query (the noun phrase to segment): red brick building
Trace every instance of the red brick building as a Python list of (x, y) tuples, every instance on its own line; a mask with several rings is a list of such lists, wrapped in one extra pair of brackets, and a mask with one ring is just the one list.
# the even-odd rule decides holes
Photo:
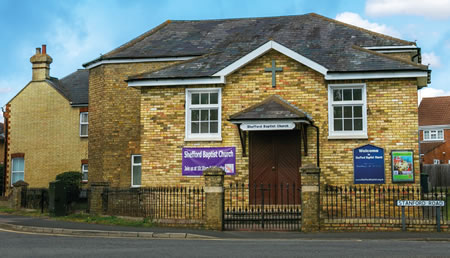
[(419, 107), (419, 130), (420, 150), (421, 162), (424, 164), (445, 164), (450, 163), (450, 96), (441, 96), (443, 97), (424, 98)]

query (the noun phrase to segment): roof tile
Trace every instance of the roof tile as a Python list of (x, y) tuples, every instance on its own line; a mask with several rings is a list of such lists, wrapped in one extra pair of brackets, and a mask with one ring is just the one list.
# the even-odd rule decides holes
[(85, 69), (79, 69), (72, 73), (61, 79), (54, 78), (54, 77), (50, 78), (50, 81), (55, 88), (59, 91), (70, 101), (72, 105), (81, 105), (88, 104), (89, 75), (89, 70)]
[(130, 80), (149, 79), (158, 79), (182, 77), (199, 77), (210, 76), (268, 41), (273, 40), (309, 59), (325, 67), (330, 71), (347, 71), (412, 70), (426, 70), (428, 67), (417, 65), (375, 54), (375, 52), (354, 48), (352, 46), (402, 46), (407, 45), (414, 46), (415, 43), (394, 38), (340, 22), (315, 14), (304, 15), (258, 18), (189, 21), (173, 21), (165, 23), (103, 56), (85, 65), (104, 59), (148, 58), (191, 56), (200, 56), (198, 58), (151, 73), (129, 78)]
[(241, 111), (230, 116), (229, 119), (230, 121), (251, 120), (273, 120), (296, 119), (304, 119), (308, 120), (312, 122), (311, 116), (306, 113), (297, 107), (288, 102), (277, 95), (272, 95), (264, 100)]
[(437, 97), (423, 98), (419, 106), (419, 126), (442, 125), (450, 125), (450, 96), (440, 96), (442, 97)]

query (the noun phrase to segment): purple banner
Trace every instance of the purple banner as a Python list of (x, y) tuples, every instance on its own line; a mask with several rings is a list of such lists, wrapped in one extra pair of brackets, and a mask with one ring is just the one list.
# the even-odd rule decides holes
[(213, 148), (182, 148), (182, 176), (199, 176), (203, 174), (203, 171), (210, 167), (216, 166), (222, 168), (226, 173), (226, 175), (235, 175), (236, 153), (236, 147), (217, 147)]

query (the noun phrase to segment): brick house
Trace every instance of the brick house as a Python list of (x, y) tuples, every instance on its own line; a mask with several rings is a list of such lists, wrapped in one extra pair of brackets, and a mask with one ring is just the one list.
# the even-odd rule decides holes
[(441, 97), (423, 98), (419, 107), (419, 126), (420, 150), (421, 160), (423, 164), (450, 164), (450, 96), (443, 96)]
[(0, 165), (2, 165), (4, 164), (5, 146), (5, 139), (4, 124), (2, 123), (0, 123)]
[(235, 182), (250, 184), (290, 182), (299, 183), (298, 168), (310, 164), (321, 167), (321, 182), (337, 184), (353, 184), (353, 149), (370, 143), (385, 149), (385, 183), (391, 183), (391, 165), (390, 150), (414, 150), (414, 168), (419, 166), (417, 133), (418, 127), (417, 89), (426, 86), (429, 80), (429, 67), (420, 64), (420, 50), (415, 43), (398, 39), (339, 22), (316, 14), (307, 14), (298, 16), (194, 21), (168, 21), (110, 52), (84, 65), (89, 70), (90, 126), (89, 144), (90, 182), (108, 183), (111, 187), (132, 187), (166, 185), (203, 185), (203, 177), (189, 175), (182, 165), (186, 156), (197, 155), (194, 149), (228, 147), (235, 151), (235, 163), (231, 173), (225, 176), (226, 183)]
[(88, 134), (88, 70), (81, 69), (61, 79), (50, 76), (49, 72), (52, 59), (46, 52), (46, 46), (42, 45), (42, 53), (40, 48), (36, 48), (36, 54), (30, 58), (32, 65), (32, 80), (14, 97), (6, 104), (5, 123), (8, 127), (7, 140), (6, 181), (5, 179), (6, 194), (9, 194), (10, 188), (15, 181), (22, 180), (26, 181), (30, 187), (48, 187), (49, 182), (55, 180), (56, 175), (66, 171), (85, 171), (84, 177), (87, 181)]

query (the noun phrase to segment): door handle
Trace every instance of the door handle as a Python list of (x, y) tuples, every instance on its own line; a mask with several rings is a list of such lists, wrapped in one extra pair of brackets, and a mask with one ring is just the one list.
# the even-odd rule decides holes
[(276, 169), (274, 165), (272, 168), (272, 171), (275, 171)]

